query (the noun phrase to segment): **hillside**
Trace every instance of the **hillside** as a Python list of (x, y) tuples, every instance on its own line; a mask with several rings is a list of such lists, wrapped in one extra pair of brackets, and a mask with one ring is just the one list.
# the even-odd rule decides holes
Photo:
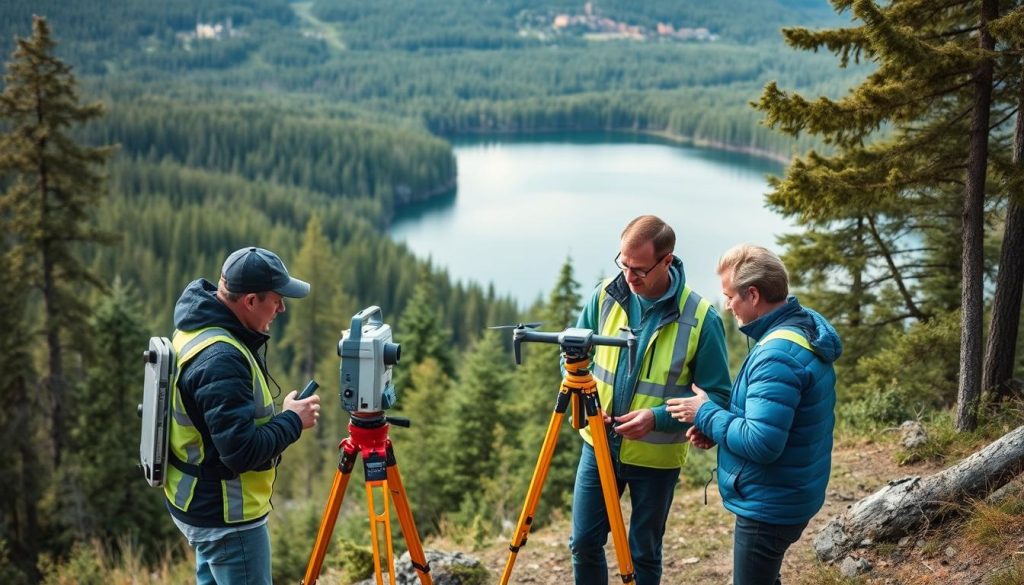
[[(933, 461), (900, 466), (896, 461), (901, 451), (891, 433), (876, 440), (859, 440), (837, 445), (833, 453), (833, 468), (825, 505), (790, 550), (782, 570), (783, 582), (793, 585), (918, 585), (944, 583), (1002, 583), (1007, 585), (1024, 583), (1022, 539), (1024, 535), (1024, 476), (1012, 484), (1001, 514), (997, 506), (959, 522), (925, 531), (897, 544), (884, 543), (858, 552), (874, 566), (870, 572), (858, 578), (842, 579), (836, 567), (824, 567), (814, 557), (811, 543), (818, 530), (856, 501), (871, 494), (893, 479), (913, 475), (930, 475), (943, 467)], [(731, 572), (731, 540), (733, 516), (722, 508), (717, 490), (712, 484), (704, 506), (704, 488), (678, 488), (664, 541), (664, 583), (728, 584)], [(564, 585), (573, 572), (567, 542), (570, 527), (567, 519), (561, 519), (531, 535), (515, 565), (512, 582), (539, 585)], [(496, 578), (501, 574), (507, 558), (507, 540), (494, 539), (487, 547), (471, 554), (478, 556)], [(609, 583), (618, 582), (611, 543), (605, 549), (610, 564)], [(458, 544), (444, 541), (428, 543), (430, 547), (460, 549)], [(1017, 580), (994, 581), (1016, 570)], [(628, 504), (623, 511), (628, 516)]]

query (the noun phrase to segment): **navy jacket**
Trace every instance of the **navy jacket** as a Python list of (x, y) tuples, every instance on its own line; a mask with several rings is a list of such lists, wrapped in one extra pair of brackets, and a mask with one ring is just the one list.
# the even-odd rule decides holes
[[(255, 426), (252, 387), (252, 375), (248, 361), (237, 349), (225, 343), (213, 343), (189, 361), (179, 375), (178, 385), (187, 414), (201, 434), (205, 450), (204, 467), (237, 475), (245, 471), (266, 469), (275, 464), (285, 448), (299, 438), (302, 428), (300, 416), (290, 411), (280, 412), (260, 428)], [(175, 328), (184, 332), (214, 326), (225, 328), (253, 354), (265, 375), (267, 371), (259, 351), (270, 337), (246, 328), (216, 296), (216, 286), (203, 278), (189, 284), (176, 303), (174, 317)], [(167, 504), (171, 513), (190, 525), (208, 527), (224, 526), (220, 480), (199, 480), (188, 513)]]
[(809, 341), (813, 353), (790, 340), (772, 339), (751, 349), (733, 386), (729, 407), (725, 409), (710, 401), (702, 405), (695, 417), (694, 425), (718, 444), (718, 483), (725, 507), (737, 515), (771, 524), (794, 525), (808, 521), (822, 506), (831, 468), (836, 380), (833, 363), (842, 353), (841, 342), (834, 328), (818, 313), (802, 307), (794, 296), (786, 304), (742, 327), (742, 331), (757, 343), (775, 329), (784, 328), (799, 333)]

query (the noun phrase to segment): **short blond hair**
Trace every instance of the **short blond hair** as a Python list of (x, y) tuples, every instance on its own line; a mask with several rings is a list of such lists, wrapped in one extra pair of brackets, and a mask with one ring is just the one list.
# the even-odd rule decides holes
[(752, 286), (758, 289), (761, 295), (770, 303), (784, 301), (789, 293), (789, 284), (788, 273), (782, 260), (774, 253), (766, 248), (749, 244), (740, 244), (725, 252), (719, 260), (717, 271), (719, 275), (730, 272), (733, 286), (742, 298), (747, 298), (746, 291)]
[(630, 247), (637, 247), (649, 242), (653, 243), (655, 256), (662, 257), (674, 251), (676, 239), (674, 231), (669, 225), (655, 215), (642, 215), (629, 222), (622, 232), (620, 240)]

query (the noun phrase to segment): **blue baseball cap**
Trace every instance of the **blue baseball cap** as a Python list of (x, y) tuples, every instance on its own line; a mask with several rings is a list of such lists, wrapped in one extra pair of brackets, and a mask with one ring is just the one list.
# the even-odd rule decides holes
[(282, 260), (274, 253), (266, 249), (255, 247), (247, 247), (234, 251), (225, 261), (222, 268), (222, 276), (228, 290), (233, 293), (258, 293), (272, 291), (289, 298), (303, 298), (309, 293), (310, 287), (308, 283), (290, 276)]

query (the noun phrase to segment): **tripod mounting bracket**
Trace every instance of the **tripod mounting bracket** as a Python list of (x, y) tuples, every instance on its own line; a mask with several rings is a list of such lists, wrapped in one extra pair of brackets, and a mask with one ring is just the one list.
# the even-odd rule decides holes
[(607, 336), (597, 335), (589, 329), (571, 327), (559, 332), (547, 332), (537, 331), (522, 324), (513, 329), (513, 347), (516, 363), (521, 365), (521, 343), (526, 342), (536, 342), (557, 344), (566, 358), (575, 359), (588, 358), (594, 346), (601, 345), (627, 348), (629, 369), (632, 374), (635, 362), (637, 347), (637, 340), (635, 335), (631, 330), (623, 328), (619, 336)]

